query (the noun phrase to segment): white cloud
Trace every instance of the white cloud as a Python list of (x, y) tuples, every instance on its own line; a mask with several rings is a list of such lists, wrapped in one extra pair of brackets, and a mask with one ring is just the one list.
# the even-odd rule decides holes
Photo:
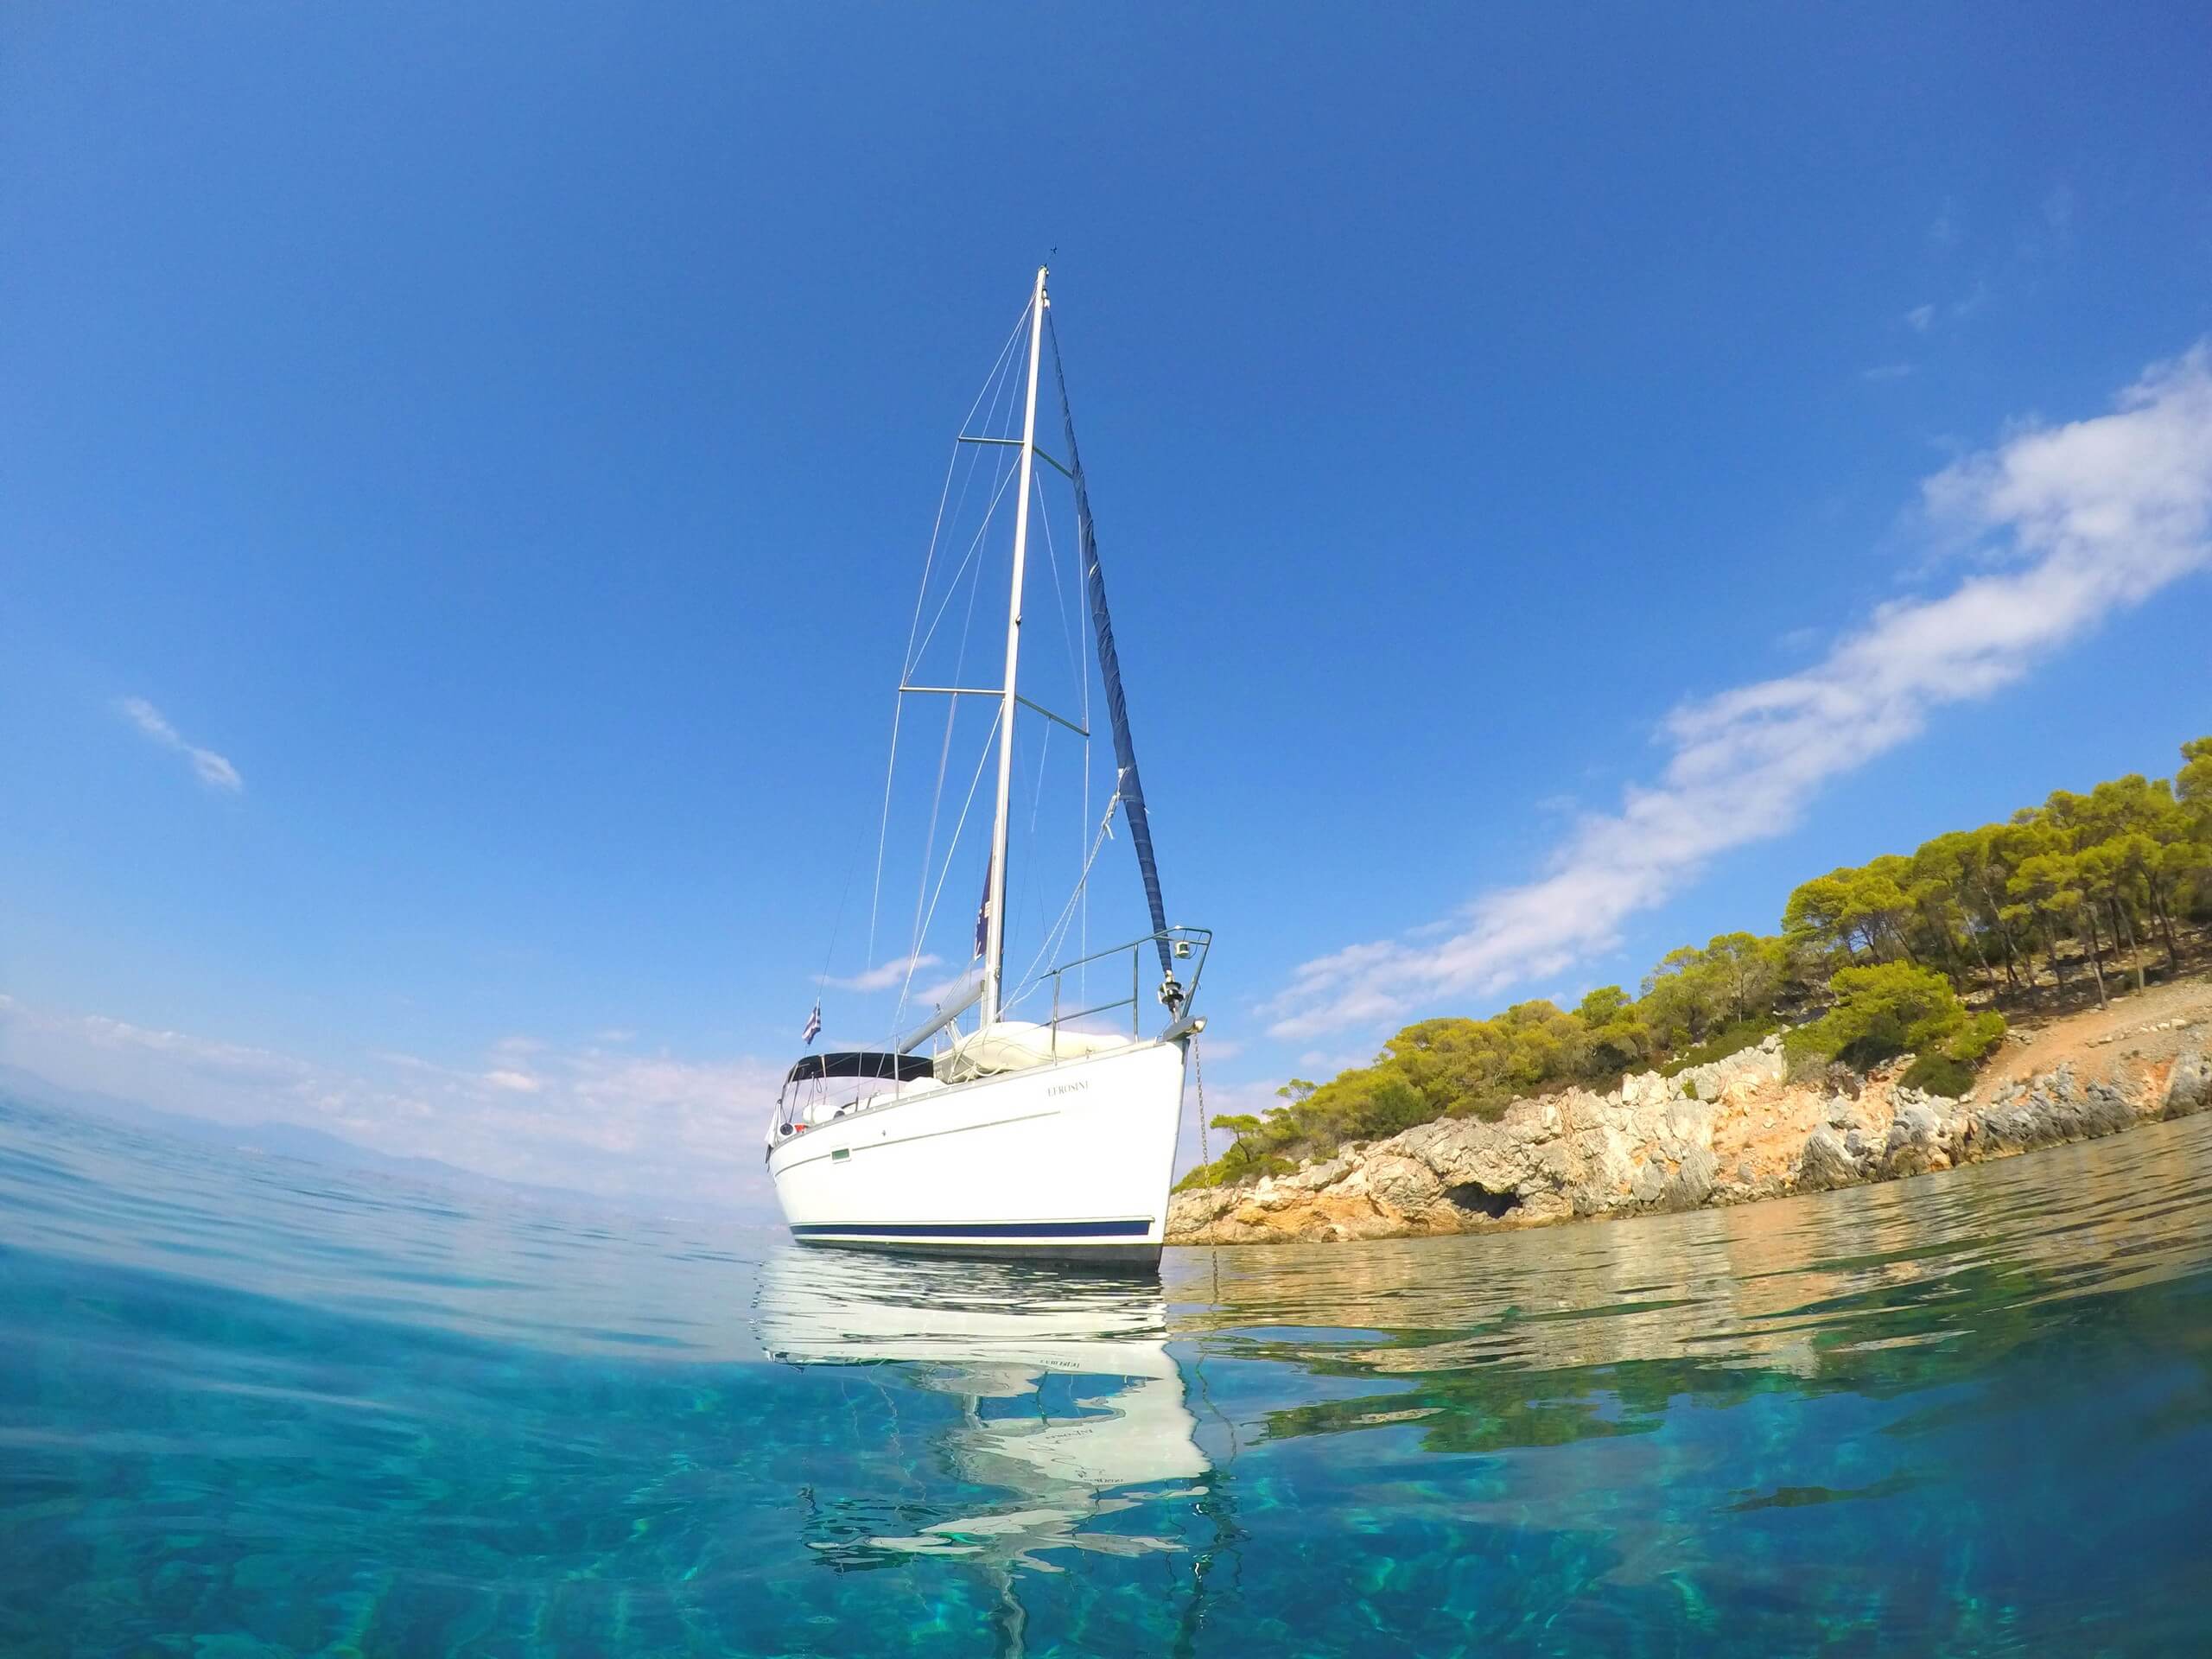
[(1932, 303), (1923, 303), (1913, 308), (1906, 314), (1905, 320), (1909, 326), (1916, 332), (1924, 334), (1929, 331), (1936, 317), (1936, 307)]
[(231, 1124), (271, 1121), (310, 1126), (392, 1155), (432, 1157), (485, 1175), (637, 1199), (704, 1201), (764, 1219), (773, 1209), (760, 1158), (760, 1137), (780, 1084), (781, 1069), (747, 1058), (694, 1060), (508, 1039), (493, 1045), (480, 1066), (448, 1065), (404, 1053), (373, 1053), (353, 1068), (111, 1018), (30, 1007), (11, 1000), (0, 1023), (0, 1055), (59, 1084)]
[(1678, 707), (1663, 723), (1671, 755), (1656, 785), (1630, 787), (1617, 813), (1583, 819), (1536, 882), (1485, 893), (1453, 918), (1445, 935), (1357, 944), (1303, 965), (1269, 1008), (1279, 1039), (1397, 1019), (1412, 1011), (1545, 978), (1614, 946), (1622, 921), (1671, 897), (1718, 854), (1788, 831), (1821, 787), (1917, 734), (1932, 709), (1995, 692), (2113, 613), (2212, 563), (2212, 345), (2201, 343), (2179, 360), (2153, 367), (2119, 397), (2114, 412), (2057, 427), (2027, 427), (1925, 480), (1923, 502), (1931, 519), (1980, 545), (1986, 563), (1947, 594), (1891, 601), (1807, 670)]
[(197, 776), (209, 786), (232, 792), (242, 791), (243, 779), (232, 762), (219, 753), (187, 742), (156, 706), (143, 697), (128, 696), (117, 700), (115, 709), (144, 735), (160, 746), (187, 756)]
[(171, 1058), (184, 1069), (207, 1078), (255, 1084), (289, 1084), (300, 1081), (309, 1069), (291, 1058), (268, 1050), (202, 1039), (172, 1030), (148, 1028), (100, 1015), (88, 1015), (80, 1021), (84, 1037), (93, 1045), (114, 1050), (133, 1050)]
[(1860, 378), (1869, 382), (1880, 383), (1907, 378), (1914, 372), (1913, 365), (1904, 362), (1894, 362), (1872, 366), (1860, 372)]
[(831, 977), (827, 983), (842, 988), (859, 992), (874, 992), (898, 987), (906, 982), (912, 972), (940, 964), (942, 958), (933, 954), (924, 953), (910, 957), (904, 956), (893, 958), (850, 977)]

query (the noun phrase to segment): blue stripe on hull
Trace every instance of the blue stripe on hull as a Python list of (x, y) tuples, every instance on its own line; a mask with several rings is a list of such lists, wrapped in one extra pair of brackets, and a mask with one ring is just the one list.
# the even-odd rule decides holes
[(794, 1236), (892, 1238), (1035, 1239), (1045, 1238), (1144, 1238), (1151, 1228), (1148, 1219), (1011, 1223), (931, 1224), (855, 1224), (793, 1225), (791, 1230)]

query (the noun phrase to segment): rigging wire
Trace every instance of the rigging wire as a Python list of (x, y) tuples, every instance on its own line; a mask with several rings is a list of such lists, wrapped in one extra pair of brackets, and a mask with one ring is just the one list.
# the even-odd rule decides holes
[[(842, 920), (850, 893), (856, 860), (849, 854), (845, 861), (846, 871), (821, 968), (817, 975), (816, 1006), (818, 1009), (822, 993), (826, 987), (836, 944), (842, 927)], [(854, 838), (853, 852), (856, 853), (861, 844), (857, 832)], [(855, 827), (856, 832), (865, 825), (862, 819)]]
[(1058, 344), (1056, 325), (1047, 313), (1045, 326), (1052, 339), (1054, 375), (1059, 387), (1069, 472), (1073, 489), (1099, 664), (1113, 720), (1116, 768), (1116, 781), (1145, 892), (1162, 972), (1172, 978), (1173, 969), (1164, 906), (1152, 842), (1149, 819), (1130, 736), (1112, 631), (1106, 607), (1103, 570), (1065, 388), (1065, 371)]
[(968, 574), (989, 530), (999, 505), (1007, 489), (1018, 475), (1018, 466), (1000, 462), (1001, 472), (991, 499), (984, 509), (984, 517), (950, 581), (944, 598), (941, 602), (917, 652), (917, 657), (926, 652), (963, 578)]
[[(921, 613), (926, 600), (954, 474), (958, 469), (963, 446), (956, 439), (948, 464), (931, 536), (900, 676), (901, 687), (911, 679)], [(867, 968), (873, 968), (888, 821), (905, 694), (894, 693), (894, 715), (880, 814), (871, 903)], [(1003, 385), (1007, 363), (1027, 320), (1028, 307), (1025, 307), (962, 421), (963, 430), (990, 394), (995, 412), (997, 401), (993, 386)], [(963, 480), (960, 498), (952, 509), (957, 523), (974, 474), (976, 458), (971, 455)], [(994, 416), (986, 416), (987, 426)]]
[[(945, 475), (902, 667), (902, 688), (930, 652), (963, 586), (968, 589), (952, 683), (961, 682), (982, 586), (982, 551), (1020, 467), (1012, 457), (991, 457), (988, 501), (932, 611), (928, 603), (948, 531), (965, 521), (965, 504), (981, 476), (982, 458), (970, 454), (963, 467), (957, 442)], [(903, 1018), (922, 949), (932, 926), (994, 741), (1013, 743), (1017, 768), (1027, 761), (1020, 726), (1001, 733), (1002, 711), (995, 716), (939, 866), (936, 845), (958, 713), (957, 696), (949, 698), (918, 885), (913, 927), (893, 1025)], [(1081, 765), (1082, 823), (1090, 822), (1093, 766), (1090, 728), (1094, 709), (1092, 676), (1098, 653), (1090, 629), (1075, 627), (1041, 474), (1033, 474), (1033, 500), (1054, 586), (1063, 645), (1079, 695), (1084, 742)], [(1012, 434), (1019, 401), (1015, 349), (1031, 327), (1053, 330), (1052, 318), (1035, 319), (1026, 307), (963, 420), (963, 435), (996, 436)], [(1064, 945), (1071, 925), (1080, 917), (1082, 954), (1088, 957), (1089, 878), (1125, 798), (1118, 779), (1066, 902), (1045, 931), (1040, 948), (1010, 1002), (1035, 990), (1034, 976), (1046, 957)], [(903, 723), (903, 690), (894, 709), (892, 763), (887, 771), (871, 902), (869, 956), (872, 963), (880, 923), (881, 886), (896, 759)], [(1001, 925), (1011, 935), (1016, 906), (1033, 914), (1042, 865), (1027, 860), (1027, 880), (1014, 885)], [(1029, 842), (1034, 843), (1049, 765), (1051, 731), (1041, 741), (1030, 792)], [(1083, 537), (1069, 548), (1077, 593), (1082, 593)], [(1066, 389), (1054, 338), (1055, 378), (1065, 424)], [(1078, 981), (1087, 988), (1087, 965)]]
[[(948, 847), (945, 863), (939, 875), (935, 893), (931, 896), (926, 917), (917, 930), (917, 944), (909, 956), (893, 1024), (894, 1033), (903, 1014), (919, 953), (918, 939), (925, 934), (929, 920), (932, 921), (963, 830), (990, 752), (990, 744), (988, 737)], [(995, 714), (992, 728), (995, 734), (1000, 716)]]
[[(929, 830), (918, 869), (915, 925), (907, 954), (907, 968), (893, 1019), (893, 1031), (903, 1014), (914, 969), (936, 908), (936, 899), (929, 895), (931, 870), (935, 856), (935, 835), (941, 816), (944, 786), (961, 699), (957, 696), (947, 696), (945, 724), (931, 803)], [(979, 527), (918, 652), (925, 652), (963, 578), (968, 582), (968, 601), (951, 678), (956, 686), (964, 676), (965, 655), (970, 641), (976, 607), (981, 589), (981, 570), (975, 560), (1012, 474), (1008, 469), (1001, 477)], [(946, 862), (938, 874), (937, 892), (940, 894), (957, 844), (957, 830), (947, 848)], [(997, 421), (998, 397), (995, 393), (986, 426)], [(1007, 419), (1011, 420), (1014, 400), (1008, 396)], [(1001, 381), (1010, 387), (1011, 373), (1001, 375)], [(992, 729), (995, 732), (1000, 715), (995, 713)], [(983, 754), (988, 755), (990, 743), (987, 738)], [(965, 821), (966, 807), (963, 804), (961, 823)]]
[(1064, 644), (1071, 666), (1078, 668), (1077, 655), (1065, 587), (1061, 580), (1058, 554), (1051, 531), (1041, 476), (1033, 476), (1033, 492), (1036, 499), (1036, 508), (1046, 546), (1046, 563), (1052, 576), (1063, 633)]
[[(934, 553), (945, 516), (945, 503), (950, 489), (950, 480), (962, 448), (957, 437), (933, 525), (914, 617), (911, 626), (905, 666), (911, 670), (914, 655), (914, 637), (918, 630), (921, 606), (927, 594)], [(993, 414), (986, 416), (987, 427), (995, 417), (998, 395), (994, 386), (1002, 387), (1010, 353), (1027, 320), (1026, 307), (1022, 317), (1010, 334), (961, 423), (963, 434), (988, 393), (991, 397)], [(953, 511), (957, 522), (958, 503)]]
[(1109, 800), (1072, 893), (1019, 982), (1019, 992), (1004, 1004), (1008, 1008), (1033, 992), (1041, 982), (1033, 977), (1039, 965), (1054, 948), (1056, 940), (1064, 939), (1069, 917), (1079, 897), (1086, 893), (1090, 870), (1105, 841), (1112, 838), (1110, 828), (1114, 813), (1122, 804), (1118, 792)]
[[(932, 799), (929, 830), (920, 866), (915, 925), (907, 956), (907, 968), (893, 1020), (894, 1030), (905, 1007), (906, 994), (936, 905), (934, 896), (929, 899), (927, 915), (924, 914), (924, 895), (929, 892), (930, 869), (935, 856), (935, 833), (940, 818), (944, 784), (961, 698), (949, 696), (943, 744)], [(982, 583), (972, 582), (954, 677), (964, 671), (965, 652), (970, 636), (976, 601)], [(938, 878), (937, 892), (940, 894), (958, 842), (957, 825)], [(989, 757), (991, 739), (987, 735), (976, 776), (980, 779), (984, 761)], [(991, 732), (995, 734), (1003, 714), (1003, 706), (994, 711)], [(964, 825), (967, 806), (964, 802), (959, 823)], [(972, 801), (975, 785), (972, 781), (968, 798)]]

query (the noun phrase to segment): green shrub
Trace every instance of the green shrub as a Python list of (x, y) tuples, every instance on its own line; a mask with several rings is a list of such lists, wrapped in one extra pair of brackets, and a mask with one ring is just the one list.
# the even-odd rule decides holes
[(1293, 1173), (1297, 1166), (1286, 1158), (1269, 1154), (1236, 1155), (1231, 1153), (1211, 1163), (1195, 1166), (1171, 1189), (1175, 1192), (1196, 1191), (1256, 1180), (1264, 1176)]
[(2007, 1027), (2005, 1020), (1993, 1010), (1986, 1010), (1971, 1017), (1963, 1029), (1948, 1040), (1943, 1050), (1948, 1058), (1965, 1063), (1978, 1063), (1996, 1048), (2005, 1036)]
[(1939, 972), (1903, 962), (1841, 969), (1829, 981), (1835, 1004), (1823, 1018), (1789, 1033), (1784, 1046), (1794, 1058), (1817, 1056), (1840, 1061), (1859, 1071), (1905, 1053), (1936, 1053), (1968, 1064), (1986, 1053), (2004, 1034), (2005, 1022), (1993, 1011), (1970, 1016), (1946, 977)]
[(1975, 1073), (1973, 1065), (1939, 1052), (1919, 1055), (1900, 1078), (1901, 1084), (1930, 1094), (1955, 1098), (1963, 1095), (1974, 1084)]
[(1756, 1046), (1783, 1027), (1780, 1020), (1771, 1016), (1734, 1022), (1659, 1068), (1663, 1076), (1672, 1077), (1687, 1069), (1712, 1063)]
[(1841, 969), (1830, 979), (1836, 1005), (1821, 1020), (1792, 1032), (1784, 1039), (1793, 1076), (1807, 1075), (1825, 1059), (1862, 1069), (1908, 1052), (1916, 1056), (1900, 1082), (1924, 1091), (1956, 1097), (1972, 1085), (1976, 1065), (2002, 1040), (2007, 1025), (1994, 1010), (1969, 1014), (1944, 976), (1931, 969), (1895, 963)]

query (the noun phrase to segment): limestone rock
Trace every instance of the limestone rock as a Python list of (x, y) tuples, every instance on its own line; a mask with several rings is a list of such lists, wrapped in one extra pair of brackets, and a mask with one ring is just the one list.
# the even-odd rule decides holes
[(2070, 1065), (1957, 1101), (1899, 1086), (1900, 1063), (1863, 1079), (1837, 1073), (1807, 1084), (1789, 1084), (1779, 1038), (1670, 1078), (1643, 1072), (1605, 1096), (1580, 1089), (1511, 1103), (1496, 1119), (1439, 1119), (1246, 1186), (1177, 1193), (1169, 1205), (1168, 1236), (1178, 1243), (1215, 1243), (1420, 1236), (1739, 1203), (1944, 1170), (1961, 1164), (2110, 1134), (2151, 1116), (2180, 1116), (2212, 1109), (2212, 1065), (2202, 1046), (2184, 1050), (2157, 1087), (2152, 1071), (2135, 1100), (2113, 1083), (2080, 1080)]
[(2003, 1090), (1970, 1120), (1974, 1157), (1983, 1158), (2113, 1134), (2139, 1121), (2133, 1107), (2113, 1085), (2101, 1081), (2082, 1086), (2069, 1061), (2046, 1076)]
[(1444, 1200), (1444, 1187), (1430, 1167), (1414, 1158), (1385, 1154), (1370, 1157), (1366, 1163), (1366, 1189), (1378, 1205), (1408, 1216), (1421, 1216), (1436, 1209)]
[(2186, 1050), (2175, 1059), (2160, 1105), (2159, 1116), (2169, 1119), (2183, 1117), (2212, 1109), (2212, 1064), (2202, 1049)]
[(1882, 1179), (1896, 1179), (1950, 1167), (1948, 1114), (1940, 1113), (1933, 1102), (1912, 1090), (1900, 1090), (1897, 1098), (1904, 1102), (1897, 1111), (1880, 1154), (1878, 1173)]
[(1804, 1192), (1823, 1192), (1853, 1185), (1863, 1179), (1856, 1159), (1832, 1128), (1824, 1123), (1814, 1130), (1806, 1141), (1798, 1168), (1797, 1188)]

